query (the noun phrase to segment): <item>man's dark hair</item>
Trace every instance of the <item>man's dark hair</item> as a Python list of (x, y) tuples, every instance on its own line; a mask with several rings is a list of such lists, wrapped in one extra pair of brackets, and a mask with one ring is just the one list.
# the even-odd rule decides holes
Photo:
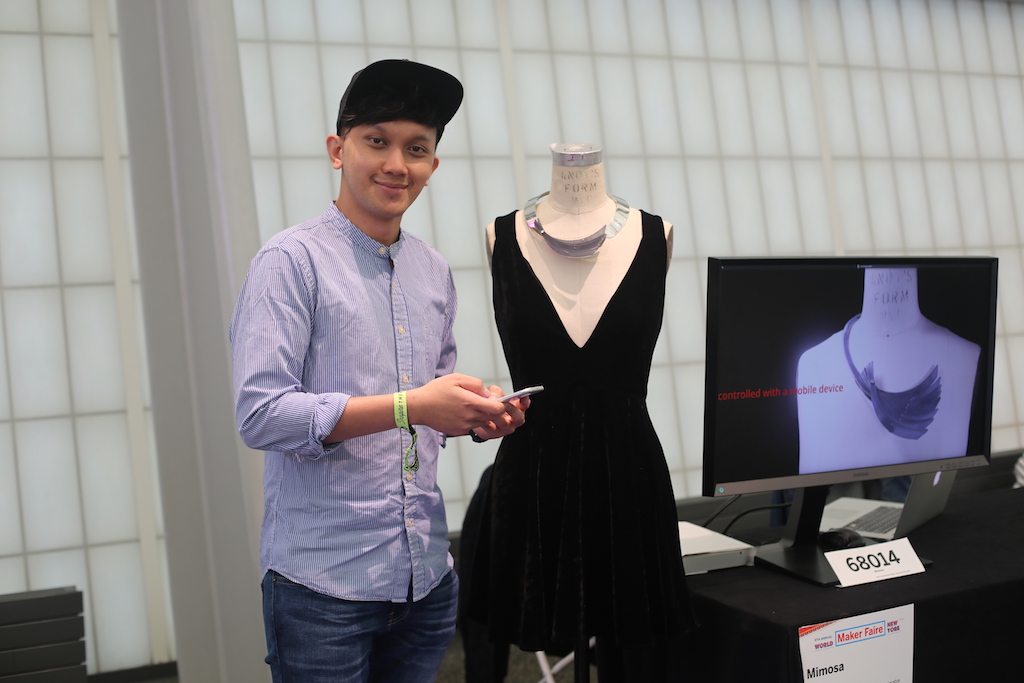
[(408, 120), (436, 130), (436, 142), (440, 140), (446, 122), (428, 98), (424, 97), (419, 86), (414, 86), (410, 89), (397, 89), (385, 87), (363, 97), (354, 109), (350, 107), (349, 111), (339, 111), (337, 122), (337, 134), (342, 137), (351, 128), (362, 125), (369, 125), (391, 121)]

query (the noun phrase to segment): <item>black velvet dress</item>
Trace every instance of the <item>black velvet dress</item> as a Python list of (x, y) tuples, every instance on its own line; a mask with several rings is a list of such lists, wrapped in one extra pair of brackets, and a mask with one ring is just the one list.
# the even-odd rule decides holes
[(503, 440), (497, 455), (475, 563), (470, 613), (488, 626), (491, 639), (516, 644), (525, 650), (552, 649), (596, 635), (620, 647), (638, 647), (658, 643), (688, 631), (694, 624), (680, 555), (675, 502), (666, 461), (646, 407), (647, 382), (664, 306), (667, 251), (662, 219), (643, 213), (643, 236), (633, 262), (584, 348), (575, 345), (516, 242), (514, 213), (496, 220), (492, 263), (495, 318), (515, 389), (542, 383), (547, 390), (533, 397), (525, 425)]

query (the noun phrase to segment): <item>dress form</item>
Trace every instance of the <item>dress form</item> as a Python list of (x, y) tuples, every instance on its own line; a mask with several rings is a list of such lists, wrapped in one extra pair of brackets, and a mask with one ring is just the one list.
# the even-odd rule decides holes
[[(580, 348), (586, 343), (634, 259), (641, 237), (639, 210), (630, 209), (629, 216), (621, 230), (603, 243), (594, 255), (584, 258), (569, 258), (553, 251), (539, 234), (528, 227), (523, 211), (516, 215), (516, 237), (523, 255), (544, 287), (568, 334)], [(536, 207), (536, 215), (546, 233), (560, 240), (577, 240), (590, 236), (613, 220), (618, 203), (606, 191), (602, 148), (588, 143), (564, 143), (551, 145), (553, 161), (550, 192)], [(492, 254), (495, 236), (494, 223), (487, 225), (488, 255)], [(664, 222), (670, 257), (672, 225)]]
[[(866, 268), (861, 314), (830, 338), (802, 354), (798, 367), (797, 385), (803, 391), (798, 398), (801, 473), (918, 461), (926, 458), (964, 456), (980, 347), (925, 318), (919, 307), (917, 270), (913, 268)], [(925, 420), (925, 430), (908, 433), (887, 427), (871, 401), (857, 385), (855, 371), (871, 374), (878, 389), (887, 392), (927, 392), (928, 376), (934, 367), (938, 376), (931, 387), (940, 396), (932, 420)]]
[[(530, 652), (574, 644), (576, 683), (589, 681), (589, 636), (598, 635), (600, 676), (612, 682), (630, 679), (615, 678), (626, 651), (647, 653), (640, 659), (654, 671), (667, 665), (667, 641), (679, 638), (694, 625), (679, 554), (675, 504), (667, 465), (646, 407), (647, 378), (663, 314), (671, 225), (644, 210), (626, 208), (622, 229), (614, 230), (622, 202), (607, 193), (600, 147), (593, 145), (552, 145), (551, 190), (535, 200), (535, 222), (528, 207), (499, 218), (487, 227), (496, 322), (514, 384), (545, 384), (531, 407), (531, 419), (514, 439), (504, 439), (495, 460), (490, 492), (487, 551), (477, 555), (477, 567), (485, 567), (469, 610), (487, 625), (494, 642), (511, 642)], [(587, 239), (606, 236), (595, 251), (584, 257), (561, 242)], [(591, 400), (598, 390), (610, 392), (604, 401)], [(655, 674), (641, 680), (667, 680)]]

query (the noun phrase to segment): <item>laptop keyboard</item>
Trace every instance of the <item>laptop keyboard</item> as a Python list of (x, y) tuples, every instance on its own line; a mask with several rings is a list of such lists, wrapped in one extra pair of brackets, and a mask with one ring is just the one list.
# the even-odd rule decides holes
[(902, 512), (902, 508), (887, 506), (879, 506), (846, 525), (849, 528), (861, 532), (884, 534), (891, 532), (895, 529)]

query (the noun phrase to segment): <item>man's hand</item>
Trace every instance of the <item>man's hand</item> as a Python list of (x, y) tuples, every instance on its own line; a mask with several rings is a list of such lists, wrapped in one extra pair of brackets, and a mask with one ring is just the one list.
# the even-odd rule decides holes
[(485, 389), (481, 380), (463, 374), (453, 373), (435, 379), (423, 386), (407, 392), (410, 423), (426, 425), (445, 434), (454, 435), (466, 434), (472, 429), (497, 419), (504, 413), (505, 407)]
[[(506, 411), (496, 419), (489, 421), (485, 424), (472, 430), (478, 438), (489, 439), (498, 438), (510, 434), (525, 422), (525, 412), (530, 404), (530, 397), (521, 397), (502, 404)], [(505, 395), (501, 388), (495, 384), (487, 388), (493, 398), (499, 399)]]

